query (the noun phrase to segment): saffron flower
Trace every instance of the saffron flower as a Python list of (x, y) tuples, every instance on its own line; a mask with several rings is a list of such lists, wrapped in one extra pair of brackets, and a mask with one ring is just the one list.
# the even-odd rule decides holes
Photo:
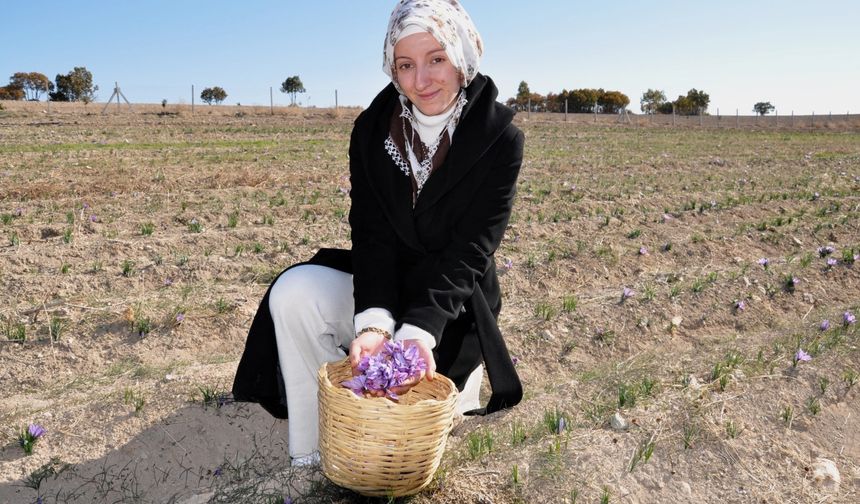
[(820, 257), (825, 257), (828, 255), (832, 254), (835, 250), (832, 246), (824, 246), (822, 247), (818, 247), (817, 251)]
[(634, 296), (635, 295), (635, 291), (627, 287), (624, 287), (622, 293), (621, 300), (622, 302)]
[(512, 269), (513, 265), (513, 263), (511, 259), (505, 259), (504, 264), (504, 268), (505, 270), (509, 270)]
[(184, 313), (180, 312), (175, 315), (176, 324), (179, 325), (185, 320), (185, 316)]
[(739, 311), (744, 311), (746, 308), (746, 303), (742, 300), (738, 300), (735, 305), (736, 310)]
[(417, 376), (426, 369), (426, 362), (419, 354), (418, 347), (414, 346), (404, 347), (403, 342), (399, 341), (394, 342), (386, 341), (383, 348), (378, 354), (363, 357), (357, 368), (360, 374), (340, 384), (353, 391), (357, 396), (362, 397), (367, 392), (384, 392), (386, 396), (394, 400), (399, 399), (396, 393), (391, 390), (401, 385), (408, 380)]
[(222, 467), (220, 467), (220, 466), (216, 468), (213, 473), (214, 476), (219, 477), (221, 476), (223, 472)]
[(830, 322), (828, 319), (824, 319), (821, 323), (819, 327), (821, 331), (825, 331), (829, 329), (830, 327)]
[(90, 216), (89, 220), (94, 223), (98, 220), (96, 215), (94, 214)]
[(845, 311), (843, 315), (843, 324), (846, 326), (850, 325), (855, 324), (856, 320), (856, 316), (849, 311)]
[(802, 361), (807, 362), (805, 361), (809, 361), (813, 358), (802, 349), (798, 349), (793, 359), (793, 365), (795, 368), (797, 364)]
[(769, 265), (769, 259), (767, 258), (761, 258), (758, 260), (758, 264), (762, 266), (765, 269), (767, 269)]
[(831, 268), (836, 265), (838, 261), (834, 258), (831, 257), (827, 259), (826, 263), (829, 268)]
[(20, 217), (23, 215), (23, 208), (19, 207), (17, 207), (15, 211), (15, 216)]
[(639, 250), (639, 255), (646, 256), (644, 255), (649, 255), (648, 249), (644, 246), (641, 246)]
[(18, 439), (20, 445), (26, 454), (28, 455), (32, 454), (33, 449), (36, 443), (46, 432), (44, 428), (37, 424), (29, 424), (28, 428), (20, 433)]
[(517, 366), (520, 360), (518, 357), (514, 356), (511, 359), (513, 365), (516, 366)]
[(173, 284), (173, 280), (170, 278), (166, 278), (164, 281), (164, 286), (170, 286)]

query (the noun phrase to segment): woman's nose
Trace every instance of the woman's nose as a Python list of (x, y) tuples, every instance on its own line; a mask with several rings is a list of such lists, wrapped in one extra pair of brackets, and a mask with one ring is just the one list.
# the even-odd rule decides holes
[(431, 77), (430, 73), (429, 68), (423, 66), (419, 66), (416, 70), (416, 87), (419, 89), (423, 89), (429, 86), (431, 82)]

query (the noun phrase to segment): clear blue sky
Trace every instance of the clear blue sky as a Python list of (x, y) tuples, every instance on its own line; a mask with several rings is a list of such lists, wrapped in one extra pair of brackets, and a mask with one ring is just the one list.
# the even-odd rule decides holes
[[(619, 90), (631, 98), (631, 110), (639, 112), (639, 98), (647, 88), (663, 89), (671, 100), (695, 86), (711, 95), (710, 113), (750, 113), (755, 101), (771, 101), (781, 114), (860, 112), (860, 0), (714, 0), (592, 1), (532, 0), (526, 3), (500, 0), (463, 0), (484, 39), (486, 51), (481, 70), (495, 79), (502, 99), (513, 96), (521, 79), (529, 83), (531, 90), (543, 94), (585, 86)], [(287, 76), (299, 74), (308, 92), (299, 100), (314, 106), (333, 106), (335, 88), (341, 104), (366, 106), (387, 81), (381, 69), (382, 42), (393, 0), (266, 0), (224, 1), (215, 0), (67, 1), (44, 0), (39, 2), (4, 2), (0, 35), (0, 83), (17, 71), (39, 71), (50, 78), (84, 65), (94, 74), (100, 102), (109, 98), (115, 80), (132, 102), (190, 102), (190, 87), (222, 86), (228, 93), (227, 103), (268, 105), (270, 85), (274, 87), (276, 104), (287, 104), (289, 98), (276, 90)]]

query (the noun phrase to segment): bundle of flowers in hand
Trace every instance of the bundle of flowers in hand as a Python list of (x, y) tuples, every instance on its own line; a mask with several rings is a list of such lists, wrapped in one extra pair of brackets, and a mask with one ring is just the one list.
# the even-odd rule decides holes
[(393, 400), (399, 400), (398, 396), (393, 390), (409, 380), (419, 376), (421, 372), (426, 370), (426, 363), (420, 355), (416, 346), (405, 347), (402, 341), (391, 342), (386, 340), (383, 350), (376, 354), (362, 358), (357, 368), (359, 374), (348, 380), (341, 382), (341, 385), (352, 390), (358, 397), (374, 396), (380, 393)]

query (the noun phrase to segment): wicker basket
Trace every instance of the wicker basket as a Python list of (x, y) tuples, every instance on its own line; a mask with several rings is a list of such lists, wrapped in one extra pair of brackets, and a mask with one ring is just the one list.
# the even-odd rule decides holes
[(345, 360), (324, 364), (319, 371), (319, 442), (322, 467), (326, 476), (336, 484), (367, 496), (403, 496), (417, 493), (430, 483), (443, 455), (447, 438), (453, 425), (453, 419), (457, 398), (457, 389), (449, 379), (437, 373), (433, 381), (423, 380), (396, 403), (386, 398), (361, 398), (339, 384), (352, 377), (350, 363)]

